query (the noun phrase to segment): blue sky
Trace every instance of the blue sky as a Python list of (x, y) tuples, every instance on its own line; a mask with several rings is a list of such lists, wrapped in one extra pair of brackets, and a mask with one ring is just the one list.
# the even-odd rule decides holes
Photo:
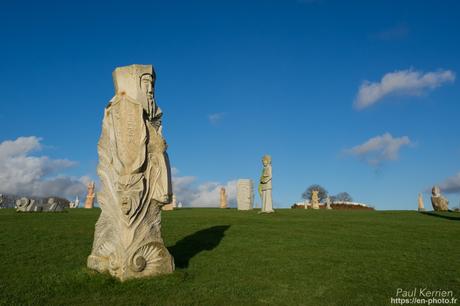
[[(415, 209), (418, 194), (439, 183), (445, 189), (453, 207), (458, 207), (460, 199), (459, 82), (457, 75), (460, 70), (460, 3), (456, 1), (256, 1), (71, 1), (9, 2), (0, 4), (1, 72), (0, 142), (3, 146), (2, 172), (0, 182), (10, 182), (9, 189), (0, 192), (27, 192), (30, 185), (35, 183), (34, 192), (42, 192), (60, 178), (62, 186), (96, 179), (97, 149), (104, 107), (114, 94), (111, 73), (115, 67), (137, 63), (154, 65), (157, 75), (155, 96), (164, 113), (163, 130), (169, 146), (168, 151), (184, 204), (214, 202), (216, 186), (222, 184), (231, 187), (237, 178), (258, 179), (263, 154), (272, 154), (273, 162), (275, 207), (287, 207), (300, 199), (301, 193), (312, 183), (322, 184), (332, 195), (347, 190), (356, 201), (367, 203), (381, 209)], [(16, 189), (17, 170), (7, 165), (12, 157), (21, 168), (23, 187)], [(65, 196), (83, 193), (81, 186), (66, 190)], [(428, 193), (424, 193), (425, 206), (430, 207)], [(29, 137), (20, 144), (18, 137)]]

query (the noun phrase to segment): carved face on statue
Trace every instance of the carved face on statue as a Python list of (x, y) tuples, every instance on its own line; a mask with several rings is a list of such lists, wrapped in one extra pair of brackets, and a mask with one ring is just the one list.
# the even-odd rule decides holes
[(142, 91), (147, 97), (148, 98), (152, 99), (153, 98), (153, 94), (154, 82), (152, 74), (146, 73), (147, 74), (143, 74), (140, 79), (140, 86)]
[(119, 200), (120, 208), (123, 214), (127, 216), (132, 216), (136, 211), (143, 195), (144, 187), (144, 182), (142, 174), (135, 174), (133, 175), (128, 175), (121, 177), (118, 186), (118, 196)]

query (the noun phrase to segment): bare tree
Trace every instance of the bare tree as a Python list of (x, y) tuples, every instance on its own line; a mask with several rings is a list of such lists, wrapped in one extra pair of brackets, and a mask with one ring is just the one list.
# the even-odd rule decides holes
[(330, 198), (332, 198), (333, 201), (352, 202), (353, 200), (353, 199), (349, 193), (345, 192), (341, 192), (336, 195)]

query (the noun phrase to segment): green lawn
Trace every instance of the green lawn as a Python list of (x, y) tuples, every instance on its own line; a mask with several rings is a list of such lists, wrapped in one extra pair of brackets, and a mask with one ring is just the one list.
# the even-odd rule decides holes
[(2, 209), (0, 215), (0, 305), (270, 305), (389, 305), (391, 297), (395, 297), (397, 288), (409, 289), (418, 288), (453, 290), (454, 296), (460, 299), (460, 213), (447, 213), (434, 215), (405, 211), (345, 211), (279, 210), (273, 215), (258, 215), (256, 211), (244, 212), (216, 209), (182, 209), (163, 213), (163, 237), (176, 262), (176, 271), (171, 275), (121, 283), (111, 277), (90, 271), (85, 266), (92, 245), (94, 225), (101, 210), (72, 209), (67, 213), (16, 213), (11, 209)]

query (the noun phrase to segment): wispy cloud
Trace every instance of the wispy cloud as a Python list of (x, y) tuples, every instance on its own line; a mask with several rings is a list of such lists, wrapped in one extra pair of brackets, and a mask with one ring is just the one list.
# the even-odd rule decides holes
[(449, 177), (439, 184), (439, 186), (442, 191), (442, 192), (449, 193), (460, 193), (460, 173), (459, 171), (456, 175)]
[(177, 202), (182, 202), (185, 207), (218, 207), (220, 202), (220, 190), (223, 186), (226, 190), (229, 206), (236, 206), (236, 179), (225, 183), (213, 182), (205, 182), (197, 185), (197, 178), (193, 176), (180, 176), (179, 172), (176, 168), (172, 168), (172, 174), (173, 192), (176, 196)]
[(217, 125), (223, 118), (225, 114), (226, 113), (221, 112), (219, 113), (215, 113), (208, 115), (208, 119), (211, 124), (213, 125)]
[(380, 82), (376, 82), (364, 81), (360, 87), (355, 100), (354, 105), (356, 109), (360, 110), (371, 106), (387, 96), (392, 94), (412, 96), (418, 96), (430, 90), (432, 90), (446, 83), (450, 83), (454, 82), (456, 77), (454, 72), (450, 70), (441, 70), (433, 72), (429, 72), (425, 73), (408, 69), (385, 74), (382, 78)]
[(380, 40), (387, 41), (394, 40), (398, 40), (406, 38), (409, 35), (410, 31), (409, 26), (402, 24), (389, 28), (375, 34), (375, 37)]
[(412, 143), (408, 136), (399, 137), (394, 137), (389, 133), (385, 133), (385, 134), (371, 138), (362, 144), (353, 147), (345, 150), (345, 153), (351, 155), (355, 156), (373, 166), (377, 166), (381, 165), (385, 161), (390, 161), (397, 160), (399, 156), (399, 152), (402, 147), (411, 145)]
[(29, 137), (20, 137), (15, 140), (7, 140), (0, 143), (0, 192), (6, 194), (36, 196), (52, 196), (73, 197), (77, 195), (81, 196), (86, 193), (86, 184), (89, 179), (88, 177), (76, 178), (62, 175), (58, 172), (76, 165), (75, 162), (65, 159), (52, 159), (46, 156), (30, 156), (32, 152), (39, 151), (43, 146), (40, 138), (33, 136)]

